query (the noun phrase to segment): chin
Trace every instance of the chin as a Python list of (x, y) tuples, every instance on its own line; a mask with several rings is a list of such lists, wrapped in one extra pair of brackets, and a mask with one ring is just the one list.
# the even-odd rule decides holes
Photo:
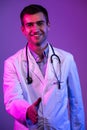
[(41, 43), (36, 43), (36, 46), (41, 46)]
[(41, 46), (43, 44), (40, 42), (35, 43), (36, 46)]

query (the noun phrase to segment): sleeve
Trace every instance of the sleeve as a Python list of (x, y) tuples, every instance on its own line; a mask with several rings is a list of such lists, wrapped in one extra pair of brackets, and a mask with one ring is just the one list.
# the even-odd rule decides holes
[(6, 60), (4, 65), (4, 69), (3, 84), (4, 100), (4, 102), (7, 112), (12, 116), (18, 121), (24, 125), (27, 126), (26, 121), (26, 113), (28, 106), (29, 108), (29, 103), (24, 99), (22, 87), (20, 82), (15, 68), (12, 61), (10, 60)]
[(71, 126), (71, 130), (85, 130), (85, 123), (84, 114), (84, 110), (82, 96), (80, 82), (78, 73), (76, 64), (73, 57), (72, 58), (70, 62), (70, 68), (68, 78), (68, 92), (69, 96), (70, 112), (70, 118)]

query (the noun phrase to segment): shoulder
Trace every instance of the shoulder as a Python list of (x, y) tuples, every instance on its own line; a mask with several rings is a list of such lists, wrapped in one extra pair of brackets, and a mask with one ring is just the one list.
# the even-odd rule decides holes
[(56, 48), (54, 46), (54, 49), (55, 53), (59, 56), (61, 60), (70, 60), (70, 61), (74, 60), (74, 58), (73, 54), (69, 52), (62, 49)]
[(62, 49), (59, 49), (54, 47), (55, 51), (61, 55), (62, 56), (66, 56), (73, 57), (73, 54), (69, 52)]
[(6, 59), (4, 62), (14, 62), (20, 59), (24, 53), (25, 52), (25, 48), (24, 48), (22, 49), (21, 49)]

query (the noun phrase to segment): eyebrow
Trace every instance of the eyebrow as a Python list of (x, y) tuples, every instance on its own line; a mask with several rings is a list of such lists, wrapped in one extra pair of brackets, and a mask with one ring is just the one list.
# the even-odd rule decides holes
[(26, 23), (26, 26), (28, 24), (39, 23), (40, 22), (45, 23), (45, 20), (39, 20), (41, 21), (31, 22)]

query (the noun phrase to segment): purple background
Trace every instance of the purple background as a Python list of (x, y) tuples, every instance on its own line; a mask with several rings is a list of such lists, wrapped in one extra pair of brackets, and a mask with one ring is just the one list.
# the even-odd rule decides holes
[[(13, 128), (13, 119), (5, 110), (4, 104), (3, 101), (3, 75), (3, 63), (6, 58), (13, 54), (21, 48), (25, 47), (26, 41), (26, 40), (22, 33), (20, 29), (21, 24), (20, 23), (19, 15), (24, 6), (33, 3), (41, 4), (46, 7), (49, 13), (50, 23), (51, 21), (51, 26), (48, 38), (50, 42), (51, 42), (57, 47), (65, 50), (70, 52), (74, 55), (77, 65), (81, 83), (83, 99), (85, 109), (86, 125), (87, 123), (87, 109), (86, 111), (87, 105), (87, 100), (86, 102), (87, 96), (87, 49), (87, 1), (85, 0), (73, 0), (73, 2), (69, 0), (70, 1), (54, 0), (49, 1), (41, 0), (0, 0), (0, 46), (1, 44), (0, 51), (0, 130), (12, 130)], [(87, 124), (86, 127), (87, 129)]]

